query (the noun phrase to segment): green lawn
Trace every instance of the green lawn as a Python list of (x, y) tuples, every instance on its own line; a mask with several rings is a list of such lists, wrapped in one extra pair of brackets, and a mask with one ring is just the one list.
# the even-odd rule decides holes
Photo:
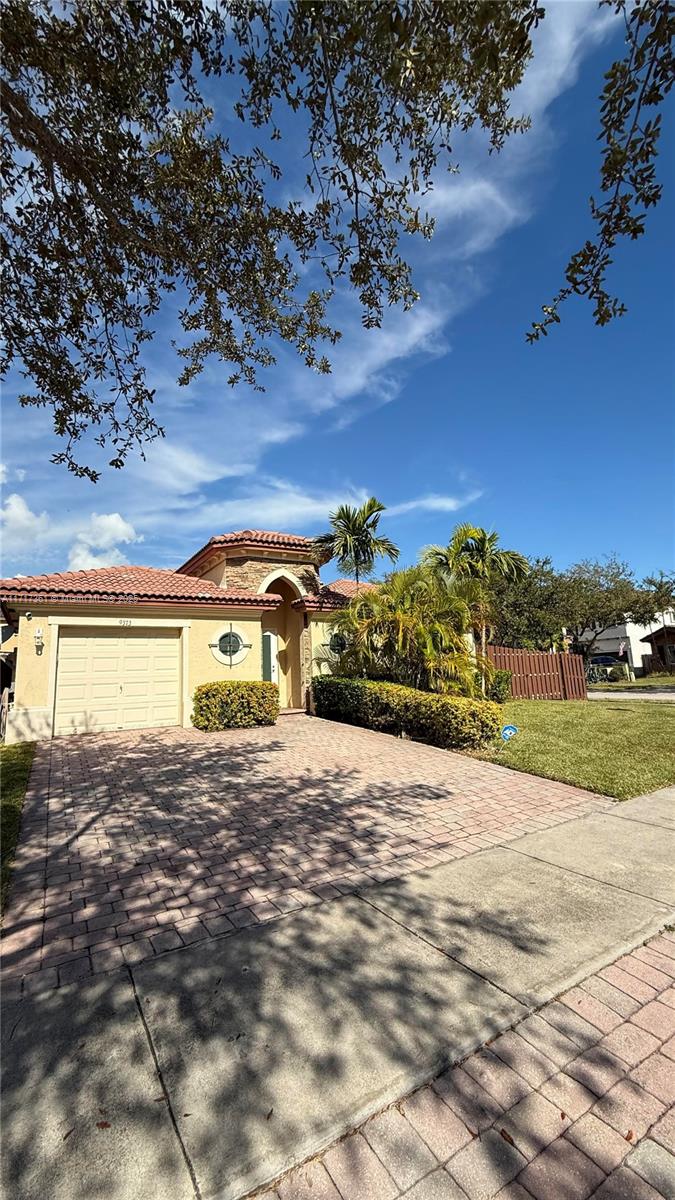
[(661, 673), (637, 678), (633, 681), (623, 680), (616, 682), (589, 684), (589, 690), (610, 690), (615, 691), (639, 689), (675, 690), (675, 674)]
[(21, 812), (35, 747), (34, 743), (22, 743), (14, 745), (0, 747), (0, 778), (1, 788), (0, 811), (1, 880), (0, 911), (4, 911), (5, 904), (8, 896), (12, 862), (21, 824)]
[(520, 732), (508, 743), (492, 747), (478, 756), (516, 769), (559, 780), (624, 800), (675, 783), (675, 704), (622, 700), (618, 698), (602, 702), (512, 701), (504, 705), (504, 723), (516, 724)]

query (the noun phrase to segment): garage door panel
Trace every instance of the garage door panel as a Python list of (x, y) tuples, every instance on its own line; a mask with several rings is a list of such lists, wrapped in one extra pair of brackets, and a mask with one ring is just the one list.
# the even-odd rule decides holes
[(99, 700), (116, 701), (120, 693), (120, 689), (119, 684), (112, 680), (109, 682), (103, 682), (97, 681), (92, 684), (90, 689), (90, 695), (92, 700)]
[(80, 703), (84, 702), (87, 698), (88, 689), (86, 685), (82, 683), (74, 683), (70, 684), (62, 683), (60, 690), (60, 701), (61, 705), (65, 704)]
[(126, 653), (122, 656), (122, 670), (126, 673), (134, 675), (139, 674), (146, 674), (154, 665), (154, 661), (149, 654), (145, 654), (140, 657), (135, 657), (130, 654)]
[(91, 661), (85, 660), (85, 670), (90, 669), (97, 673), (107, 674), (111, 675), (115, 674), (120, 675), (123, 669), (119, 655), (113, 658), (109, 658), (101, 656), (94, 656)]
[(59, 717), (58, 725), (55, 729), (55, 734), (61, 734), (116, 731), (119, 727), (117, 723), (117, 711), (114, 707), (107, 710), (102, 709), (95, 712), (89, 711), (84, 712), (80, 709), (71, 713), (67, 712), (62, 712)]
[(122, 634), (116, 630), (84, 629), (62, 630), (59, 640), (55, 714), (55, 734), (180, 725), (180, 634), (177, 628), (153, 631), (129, 629)]
[(75, 657), (64, 662), (60, 666), (61, 675), (77, 675), (82, 673), (86, 670), (88, 663), (87, 655), (83, 653)]
[(176, 687), (172, 681), (157, 681), (154, 688), (154, 693), (156, 701), (167, 702), (172, 699)]
[(151, 690), (157, 696), (157, 689), (156, 685), (151, 689), (149, 681), (145, 678), (137, 680), (130, 680), (125, 683), (124, 692), (124, 696), (131, 701), (141, 699), (146, 701), (150, 699)]

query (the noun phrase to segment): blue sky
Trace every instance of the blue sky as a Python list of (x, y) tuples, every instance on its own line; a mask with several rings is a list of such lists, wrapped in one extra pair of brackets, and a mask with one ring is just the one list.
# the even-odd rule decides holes
[(324, 530), (331, 508), (375, 494), (388, 506), (383, 525), (409, 563), (428, 542), (445, 542), (459, 519), (497, 529), (504, 544), (531, 555), (550, 555), (558, 567), (617, 551), (640, 575), (673, 566), (673, 310), (675, 134), (671, 105), (658, 168), (666, 186), (663, 203), (650, 217), (645, 237), (618, 252), (611, 282), (628, 305), (628, 315), (603, 330), (593, 326), (591, 307), (578, 299), (565, 306), (562, 326), (532, 348), (523, 334), (558, 288), (567, 259), (591, 231), (586, 198), (598, 188), (597, 96), (603, 71), (621, 51), (620, 31), (609, 13), (582, 1), (550, 5), (538, 36), (537, 53), (513, 109), (531, 111), (534, 129), (489, 160), (475, 136), (457, 145), (462, 172), (439, 181), (429, 206), (437, 218), (437, 236), (412, 251), (420, 302), (411, 313), (391, 312), (380, 331), (363, 331), (353, 299), (339, 294), (334, 317), (344, 333), (330, 378), (314, 376), (287, 352), (267, 376), (265, 395), (227, 389), (227, 367), (213, 364), (189, 391), (174, 384), (179, 368), (168, 345), (174, 315), (168, 309), (148, 359), (159, 422), (166, 426), (167, 438), (121, 472), (107, 470), (96, 486), (48, 463), (56, 446), (46, 413), (16, 407), (17, 380), (9, 380), (3, 398), (3, 575), (128, 562), (176, 567), (213, 534), (251, 526), (312, 534)]

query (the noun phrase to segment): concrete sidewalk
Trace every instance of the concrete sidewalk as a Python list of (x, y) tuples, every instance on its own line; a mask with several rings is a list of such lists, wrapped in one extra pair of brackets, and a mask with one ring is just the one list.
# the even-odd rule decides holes
[(7, 1004), (3, 1021), (3, 1156), (7, 1194), (18, 1200), (191, 1200), (196, 1197), (232, 1200), (274, 1179), (527, 1015), (531, 1011), (628, 951), (671, 922), (675, 911), (675, 788), (492, 849), (284, 917), (274, 922), (163, 955), (122, 972)]

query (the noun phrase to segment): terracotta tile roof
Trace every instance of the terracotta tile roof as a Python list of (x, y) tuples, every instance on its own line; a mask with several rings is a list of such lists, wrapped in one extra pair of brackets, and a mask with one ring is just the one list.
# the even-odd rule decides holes
[(99, 602), (124, 600), (126, 603), (156, 601), (225, 605), (254, 605), (258, 607), (276, 607), (281, 598), (269, 592), (262, 596), (252, 592), (230, 593), (211, 581), (158, 568), (125, 565), (79, 571), (0, 579), (0, 601), (6, 604), (28, 600), (71, 601), (75, 602), (92, 601)]
[(342, 578), (326, 584), (325, 587), (329, 590), (345, 597), (352, 598), (358, 591), (365, 591), (374, 589), (377, 585), (369, 581), (359, 581), (358, 586), (355, 580)]
[[(347, 579), (338, 579), (322, 587), (317, 595), (308, 595), (294, 602), (292, 607), (313, 610), (333, 610), (346, 607), (349, 602), (357, 593), (357, 586), (356, 581)], [(360, 581), (358, 587), (360, 592), (373, 589), (376, 585), (367, 581)]]
[(313, 546), (314, 538), (304, 536), (274, 531), (246, 529), (213, 536), (210, 540), (210, 544), (234, 545), (241, 544), (266, 546), (293, 549), (305, 549)]
[(208, 542), (177, 568), (180, 573), (193, 569), (210, 551), (220, 548), (245, 548), (250, 547), (263, 549), (301, 552), (309, 558), (319, 561), (313, 538), (283, 532), (247, 529), (213, 536)]

